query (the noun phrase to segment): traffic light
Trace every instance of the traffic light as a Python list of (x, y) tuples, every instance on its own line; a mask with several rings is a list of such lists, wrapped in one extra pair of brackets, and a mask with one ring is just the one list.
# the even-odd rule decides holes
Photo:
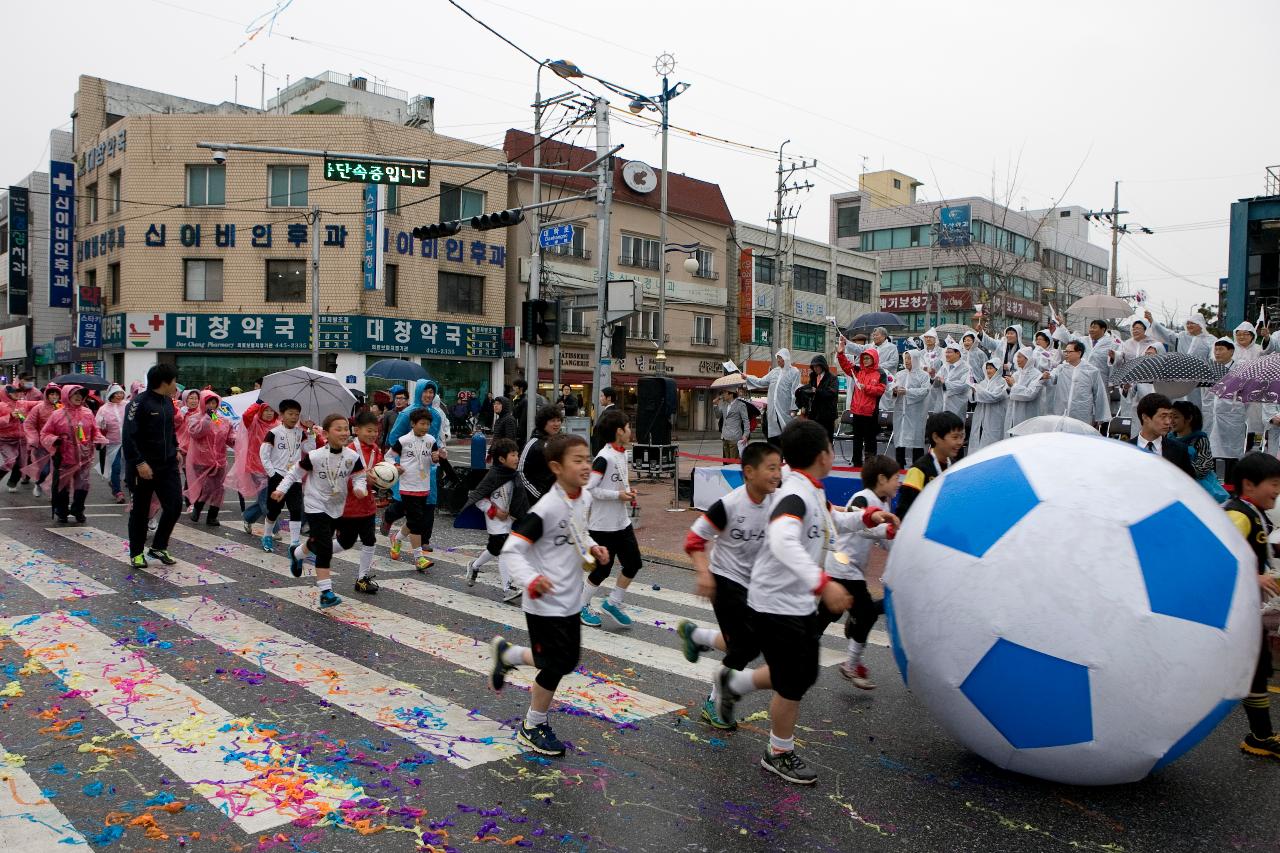
[(540, 300), (526, 300), (522, 304), (522, 342), (546, 345), (559, 343), (560, 327), (559, 321), (561, 305), (560, 300)]
[(524, 212), (520, 207), (472, 217), (470, 223), (473, 228), (479, 230), (489, 230), (497, 228), (504, 228), (521, 222), (524, 218)]
[(442, 237), (449, 237), (458, 234), (464, 225), (460, 220), (451, 220), (413, 228), (411, 233), (414, 238), (421, 240), (434, 239)]

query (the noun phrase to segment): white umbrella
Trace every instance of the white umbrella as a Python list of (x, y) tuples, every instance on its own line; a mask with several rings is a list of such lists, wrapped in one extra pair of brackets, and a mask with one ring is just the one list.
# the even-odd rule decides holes
[(1129, 302), (1121, 298), (1104, 294), (1093, 294), (1082, 298), (1073, 303), (1067, 310), (1068, 314), (1074, 319), (1078, 320), (1101, 319), (1113, 319), (1129, 317), (1133, 310)]
[(746, 384), (744, 377), (740, 372), (735, 372), (719, 378), (713, 381), (710, 386), (712, 389), (731, 388), (740, 387)]
[(1052, 432), (1062, 432), (1101, 437), (1100, 433), (1090, 425), (1076, 419), (1055, 415), (1043, 415), (1027, 419), (1009, 430), (1011, 436), (1021, 436), (1039, 433)]
[(321, 423), (325, 417), (331, 414), (349, 415), (355, 402), (355, 398), (343, 383), (333, 374), (321, 372), (305, 367), (297, 367), (267, 375), (258, 394), (258, 399), (278, 410), (282, 401), (290, 399), (297, 401), (301, 406), (301, 416), (303, 420)]

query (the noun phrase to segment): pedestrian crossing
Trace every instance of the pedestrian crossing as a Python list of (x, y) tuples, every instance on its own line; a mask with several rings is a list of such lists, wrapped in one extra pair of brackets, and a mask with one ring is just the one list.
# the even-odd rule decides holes
[[(147, 567), (140, 570), (159, 579), (177, 586), (188, 587), (232, 583), (233, 579), (225, 576), (203, 565), (195, 565), (180, 559), (174, 566), (165, 566), (157, 560), (149, 558)], [(48, 531), (92, 550), (115, 561), (129, 565), (127, 543), (118, 535), (90, 526), (46, 528)], [(186, 531), (177, 531), (175, 535), (181, 536)]]
[(0, 746), (0, 839), (7, 850), (20, 850), (24, 853), (64, 853), (69, 847), (87, 844), (86, 840), (55, 805), (45, 795), (28, 773), (21, 768), (23, 757), (13, 755)]
[(110, 594), (114, 594), (114, 590), (40, 550), (35, 550), (6, 536), (0, 535), (0, 569), (44, 597), (51, 599), (75, 599)]

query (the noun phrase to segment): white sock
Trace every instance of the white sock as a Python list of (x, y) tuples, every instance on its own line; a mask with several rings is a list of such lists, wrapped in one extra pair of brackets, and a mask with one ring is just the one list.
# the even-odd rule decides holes
[(597, 591), (598, 587), (593, 585), (587, 580), (584, 577), (583, 586), (583, 590), (581, 602), (581, 607), (588, 607), (595, 592)]
[(523, 665), (524, 659), (525, 647), (514, 645), (510, 645), (504, 652), (501, 657), (502, 662), (508, 666), (518, 666)]
[(291, 547), (291, 551), (294, 557), (299, 560), (305, 560), (308, 555), (308, 552), (304, 544), (298, 543), (295, 542)]
[(718, 700), (720, 696), (719, 679), (714, 677), (711, 682), (711, 688), (709, 698), (714, 705)]
[(756, 690), (753, 680), (753, 670), (749, 669), (731, 672), (728, 681), (728, 687), (738, 697), (744, 696)]
[(776, 754), (780, 754), (794, 751), (794, 737), (785, 739), (778, 737), (770, 730), (770, 746), (772, 751)]
[(475, 568), (479, 568), (496, 559), (491, 553), (485, 550), (473, 561), (473, 565)]
[(375, 546), (362, 546), (359, 561), (358, 580), (367, 577), (370, 572), (371, 567), (375, 554)]
[(622, 605), (625, 593), (624, 589), (620, 587), (614, 587), (610, 592), (608, 596), (608, 600), (615, 605)]
[(498, 561), (498, 569), (503, 588), (513, 586), (509, 571), (500, 558)]
[(419, 546), (419, 548), (414, 548), (412, 552), (413, 559), (415, 560), (423, 554), (422, 550)]
[(341, 546), (337, 538), (332, 539), (332, 554), (336, 556), (346, 550), (343, 546)]
[(318, 578), (316, 584), (318, 589), (322, 592), (331, 591), (332, 587), (332, 583), (331, 579), (327, 578), (322, 580)]
[(860, 643), (854, 640), (849, 640), (848, 647), (849, 663), (856, 666), (861, 663), (865, 647), (865, 643)]
[(291, 519), (288, 526), (291, 544), (296, 545), (300, 542), (302, 522), (300, 521), (294, 521)]
[(714, 629), (698, 627), (693, 630), (692, 635), (693, 642), (705, 649), (710, 649), (715, 648), (715, 640), (720, 633)]
[(537, 711), (530, 707), (526, 713), (525, 722), (526, 727), (532, 728), (547, 722), (548, 717), (548, 713), (544, 711)]

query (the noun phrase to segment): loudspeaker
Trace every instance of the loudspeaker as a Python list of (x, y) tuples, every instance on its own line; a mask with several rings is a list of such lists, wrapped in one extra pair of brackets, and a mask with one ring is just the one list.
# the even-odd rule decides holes
[(674, 380), (663, 377), (642, 377), (637, 384), (637, 405), (636, 444), (667, 445), (671, 443), (671, 422), (676, 410), (676, 388)]
[(627, 353), (627, 334), (626, 327), (622, 325), (615, 325), (612, 330), (610, 337), (610, 357), (614, 359), (625, 360)]

